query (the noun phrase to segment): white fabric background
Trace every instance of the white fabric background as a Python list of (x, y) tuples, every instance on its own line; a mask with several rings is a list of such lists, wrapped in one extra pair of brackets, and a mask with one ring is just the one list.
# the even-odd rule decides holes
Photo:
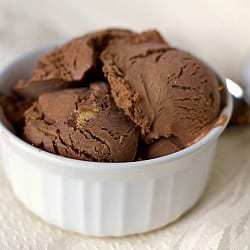
[[(30, 49), (60, 38), (74, 36), (97, 27), (114, 26), (125, 26), (140, 29), (151, 27), (159, 27), (174, 45), (189, 50), (209, 62), (224, 75), (232, 78), (237, 81), (241, 79), (241, 73), (242, 65), (250, 48), (250, 2), (246, 0), (237, 0), (183, 1), (179, 0), (171, 1), (162, 0), (104, 1), (63, 0), (57, 1), (44, 0), (40, 1), (24, 0), (0, 0), (0, 67), (4, 66), (19, 54)], [(237, 249), (250, 249), (250, 128), (239, 128), (237, 129), (228, 129), (220, 141), (213, 172), (207, 189), (203, 197), (196, 207), (176, 223), (151, 233), (123, 238), (96, 239), (66, 232), (45, 223), (27, 211), (15, 198), (0, 168), (0, 250), (25, 249), (55, 249), (122, 250), (201, 249)]]

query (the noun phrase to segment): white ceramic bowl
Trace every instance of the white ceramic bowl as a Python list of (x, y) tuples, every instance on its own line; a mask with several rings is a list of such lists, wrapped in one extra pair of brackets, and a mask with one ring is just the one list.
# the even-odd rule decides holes
[[(6, 174), (17, 197), (27, 208), (46, 221), (65, 229), (93, 236), (121, 236), (150, 231), (174, 221), (195, 204), (202, 194), (206, 186), (214, 157), (218, 138), (225, 128), (231, 116), (232, 108), (232, 98), (228, 95), (227, 105), (221, 113), (227, 116), (227, 121), (221, 126), (215, 127), (197, 143), (177, 153), (151, 160), (137, 162), (117, 163), (103, 163), (89, 162), (70, 159), (48, 153), (30, 145), (10, 132), (4, 125), (0, 123), (2, 160)], [(0, 73), (0, 89), (8, 92), (9, 88), (18, 80), (28, 76), (39, 54), (45, 51), (40, 49), (20, 57)]]

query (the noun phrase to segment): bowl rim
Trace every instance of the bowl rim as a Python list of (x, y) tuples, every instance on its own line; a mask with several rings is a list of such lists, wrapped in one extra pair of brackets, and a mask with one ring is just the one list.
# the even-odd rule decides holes
[[(221, 125), (214, 126), (208, 133), (195, 143), (188, 147), (175, 153), (160, 157), (152, 159), (138, 161), (122, 162), (95, 162), (80, 160), (69, 158), (59, 155), (54, 154), (38, 148), (34, 146), (23, 140), (13, 133), (0, 121), (0, 133), (9, 139), (13, 143), (18, 147), (27, 152), (45, 160), (52, 161), (59, 164), (72, 168), (79, 168), (102, 169), (126, 169), (131, 168), (136, 169), (152, 165), (170, 162), (184, 157), (193, 153), (197, 151), (204, 146), (208, 144), (219, 137), (226, 127), (231, 117), (233, 108), (233, 99), (227, 89), (225, 82), (231, 79), (225, 78), (220, 76), (220, 78), (226, 90), (226, 105), (220, 113), (219, 117), (224, 116), (226, 117), (226, 121)], [(31, 59), (45, 51), (56, 45), (58, 43), (53, 43), (46, 46), (36, 48), (20, 55), (13, 60), (7, 65), (0, 70), (0, 79), (8, 71), (12, 70), (18, 64), (26, 60)]]

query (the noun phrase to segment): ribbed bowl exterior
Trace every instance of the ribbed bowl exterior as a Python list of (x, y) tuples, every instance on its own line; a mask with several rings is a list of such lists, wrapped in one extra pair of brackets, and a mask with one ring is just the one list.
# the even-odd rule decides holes
[(25, 206), (46, 221), (59, 227), (92, 236), (120, 236), (150, 231), (174, 221), (194, 205), (204, 191), (209, 175), (216, 148), (216, 141), (211, 142), (193, 153), (172, 161), (139, 168), (112, 169), (112, 167), (103, 169), (89, 168), (84, 168), (75, 170), (71, 167), (49, 162), (45, 159), (39, 159), (30, 152), (24, 152), (9, 140), (7, 136), (3, 136), (2, 144), (3, 162), (6, 174), (17, 197)]

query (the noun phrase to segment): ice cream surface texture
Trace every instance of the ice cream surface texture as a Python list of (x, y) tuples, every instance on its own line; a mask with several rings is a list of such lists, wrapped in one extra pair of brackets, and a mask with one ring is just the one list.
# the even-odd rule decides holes
[(139, 135), (138, 130), (132, 121), (127, 118), (122, 110), (118, 109), (106, 87), (107, 86), (98, 86), (87, 89), (68, 89), (41, 95), (39, 98), (25, 114), (26, 122), (24, 133), (26, 140), (39, 147), (51, 152), (77, 159), (93, 161), (102, 161), (115, 162), (130, 161), (134, 160), (136, 154)]

